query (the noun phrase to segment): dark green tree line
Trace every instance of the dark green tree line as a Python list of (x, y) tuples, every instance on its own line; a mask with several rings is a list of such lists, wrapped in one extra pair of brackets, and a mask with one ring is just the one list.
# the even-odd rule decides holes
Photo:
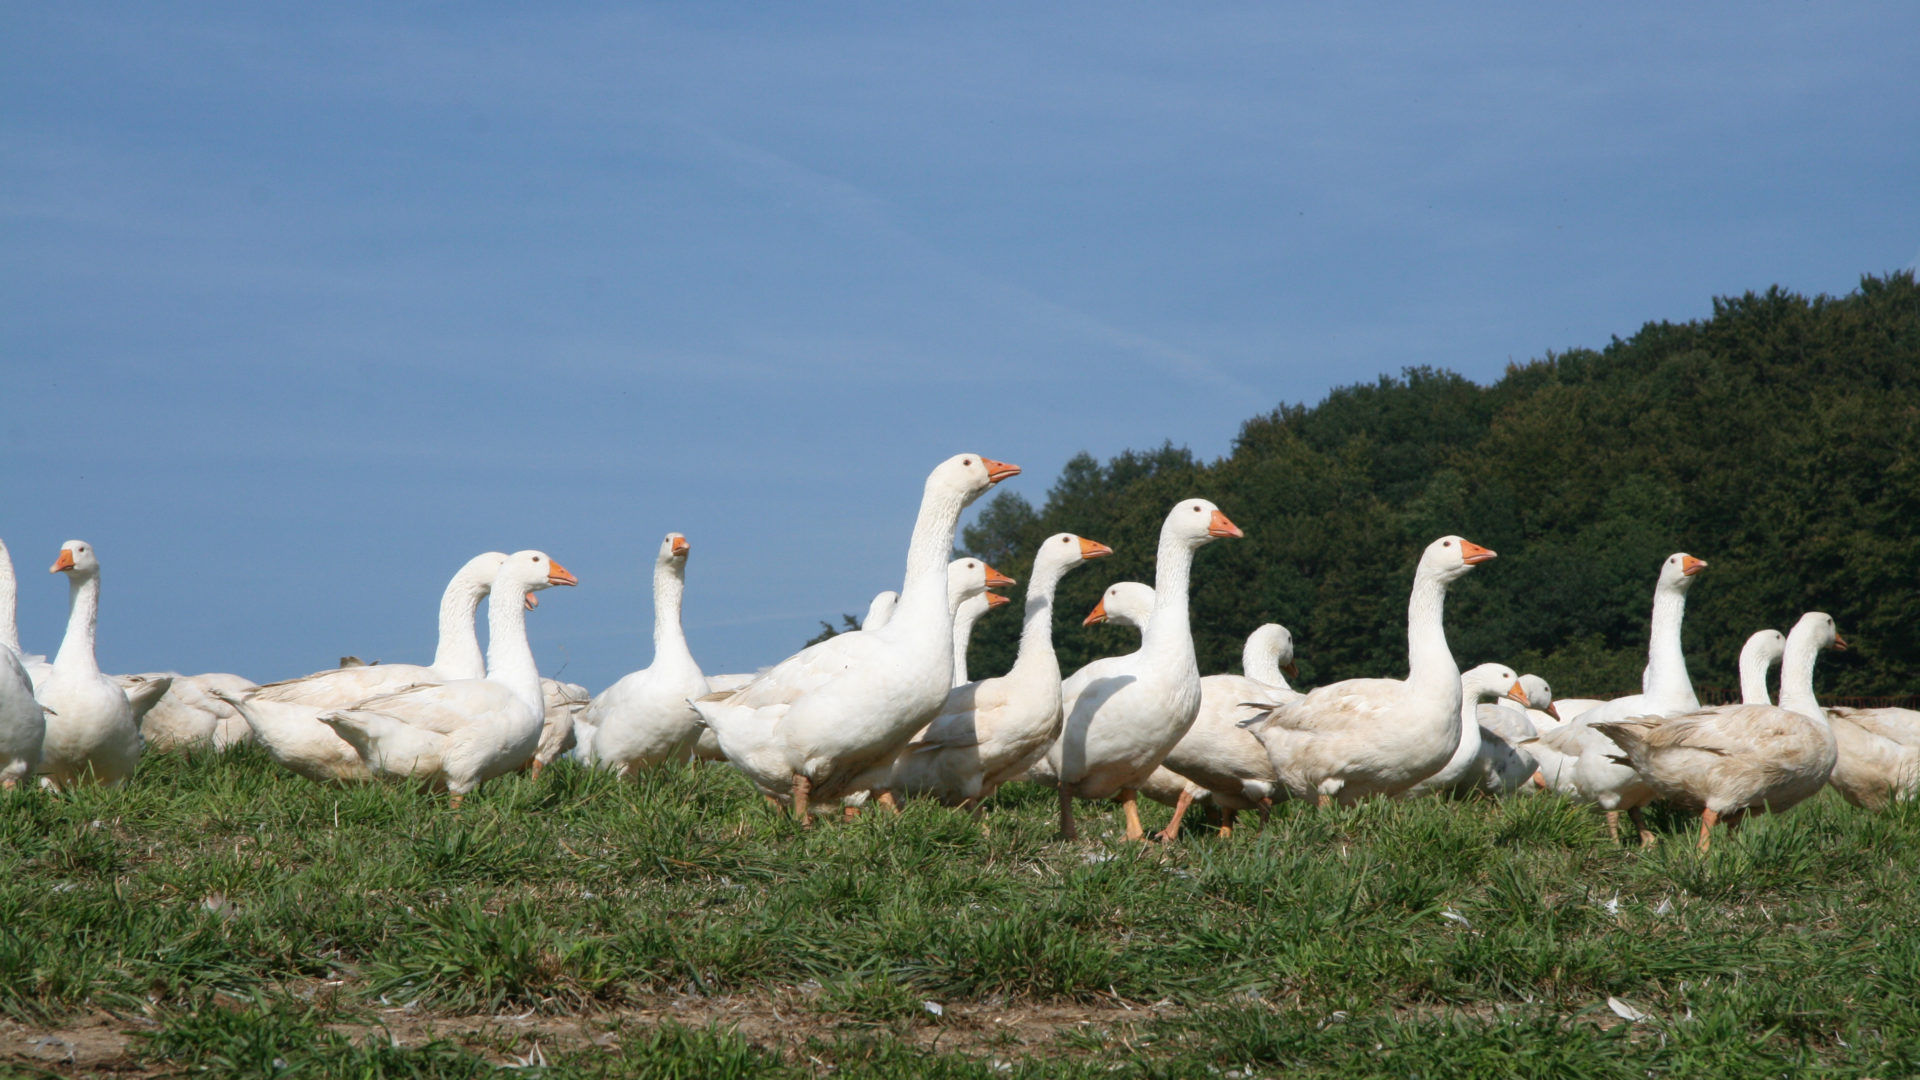
[[(1920, 689), (1920, 288), (1906, 272), (1866, 280), (1848, 297), (1807, 299), (1778, 289), (1715, 302), (1712, 318), (1684, 324), (1650, 323), (1631, 338), (1512, 366), (1490, 387), (1429, 367), (1336, 390), (1315, 407), (1287, 405), (1245, 423), (1228, 456), (1208, 464), (1172, 444), (1099, 462), (1085, 454), (1069, 462), (1038, 509), (1016, 492), (999, 493), (962, 537), (965, 550), (1024, 580), (1039, 540), (1062, 529), (1110, 543), (1116, 555), (1064, 580), (1055, 636), (1065, 670), (1133, 645), (1132, 631), (1078, 625), (1110, 582), (1151, 579), (1159, 522), (1174, 501), (1195, 494), (1215, 500), (1247, 533), (1246, 540), (1212, 545), (1197, 558), (1191, 612), (1203, 671), (1237, 671), (1241, 641), (1258, 623), (1277, 620), (1293, 630), (1306, 683), (1404, 672), (1404, 609), (1414, 561), (1425, 542), (1451, 531), (1497, 549), (1501, 557), (1460, 582), (1449, 597), (1449, 637), (1463, 666), (1494, 659), (1545, 675), (1562, 694), (1614, 694), (1638, 689), (1654, 575), (1666, 554), (1687, 550), (1712, 564), (1690, 592), (1685, 638), (1696, 686), (1734, 686), (1737, 649), (1755, 628), (1788, 628), (1804, 609), (1831, 611), (1855, 650), (1822, 660), (1820, 686), (1836, 694), (1891, 694)], [(1018, 633), (1018, 606), (985, 619), (975, 630), (972, 669), (996, 674), (1012, 664)]]

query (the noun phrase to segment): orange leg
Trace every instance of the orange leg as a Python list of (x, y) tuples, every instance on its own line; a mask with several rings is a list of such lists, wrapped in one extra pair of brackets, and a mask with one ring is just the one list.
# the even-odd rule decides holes
[(461, 805), (465, 795), (456, 793), (451, 796), (450, 801), (450, 808), (457, 810)]
[(1618, 844), (1620, 834), (1619, 823), (1619, 810), (1608, 810), (1605, 814), (1611, 842)]
[(1073, 813), (1073, 795), (1063, 786), (1058, 792), (1061, 833), (1062, 840), (1073, 841), (1077, 839), (1077, 831)]
[(531, 760), (529, 770), (530, 778), (534, 780), (538, 779), (545, 765), (536, 757)]
[(1632, 823), (1636, 827), (1642, 847), (1650, 847), (1654, 845), (1656, 839), (1655, 835), (1646, 822), (1641, 808), (1636, 807), (1629, 810), (1628, 814)]
[(1262, 828), (1266, 827), (1269, 821), (1271, 808), (1274, 801), (1270, 798), (1264, 798), (1260, 801), (1258, 811)]
[(849, 822), (856, 820), (860, 816), (861, 808), (853, 805), (847, 805), (843, 807), (843, 820)]
[(811, 821), (808, 806), (808, 797), (810, 790), (810, 781), (805, 775), (795, 773), (792, 779), (792, 801), (793, 811), (803, 828), (810, 827)]
[(1318, 808), (1324, 810), (1333, 806), (1333, 799), (1331, 795), (1323, 792), (1318, 795), (1316, 804)]
[(1126, 824), (1126, 839), (1130, 841), (1145, 841), (1146, 835), (1138, 814), (1137, 793), (1134, 789), (1121, 789), (1116, 796), (1122, 807)]
[(891, 791), (879, 791), (877, 798), (878, 803), (891, 811), (896, 816), (901, 813), (901, 807), (894, 797)]
[[(1172, 817), (1166, 828), (1155, 836), (1162, 842), (1174, 842), (1178, 837), (1181, 820), (1193, 801), (1193, 795), (1184, 787), (1176, 801)], [(1129, 839), (1134, 839), (1133, 831), (1138, 828), (1136, 817), (1129, 817)]]
[(1710, 833), (1713, 826), (1719, 819), (1719, 815), (1711, 809), (1705, 809), (1702, 815), (1701, 829), (1698, 842), (1698, 850), (1703, 853), (1708, 852), (1710, 845)]
[(1546, 790), (1547, 786), (1542, 771), (1536, 769), (1529, 781), (1539, 790)]
[(786, 807), (781, 804), (776, 797), (769, 795), (762, 795), (767, 803), (778, 813), (784, 816), (786, 812)]
[(1223, 840), (1231, 837), (1238, 810), (1229, 808), (1222, 811), (1219, 835)]

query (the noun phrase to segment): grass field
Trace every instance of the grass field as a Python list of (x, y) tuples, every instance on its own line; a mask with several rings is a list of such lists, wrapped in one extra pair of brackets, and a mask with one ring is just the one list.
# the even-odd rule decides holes
[(562, 764), (541, 779), (494, 782), (453, 813), (441, 798), (398, 787), (321, 788), (246, 750), (223, 758), (150, 758), (129, 790), (0, 796), (0, 1070), (63, 1075), (475, 1076), (512, 1064), (549, 1076), (1198, 1077), (1889, 1077), (1920, 1075), (1920, 807), (1869, 816), (1828, 795), (1695, 854), (1689, 819), (1654, 817), (1662, 842), (1647, 852), (1611, 846), (1597, 815), (1551, 797), (1492, 804), (1380, 803), (1329, 812), (1289, 805), (1224, 842), (1200, 828), (1175, 847), (1125, 845), (1110, 812), (1087, 806), (1083, 842), (1055, 841), (1051, 791), (1008, 789), (986, 815), (990, 830), (932, 805), (801, 831), (773, 814), (727, 767), (673, 767), (630, 786)]

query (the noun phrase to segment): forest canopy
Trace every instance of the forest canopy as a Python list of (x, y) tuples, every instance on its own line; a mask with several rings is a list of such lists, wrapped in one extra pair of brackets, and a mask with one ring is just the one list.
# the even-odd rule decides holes
[[(963, 549), (1024, 581), (1039, 541), (1069, 530), (1112, 545), (1115, 555), (1067, 576), (1057, 604), (1055, 638), (1063, 670), (1134, 646), (1134, 631), (1079, 625), (1109, 583), (1152, 579), (1157, 532), (1167, 508), (1191, 494), (1212, 499), (1246, 532), (1246, 539), (1209, 545), (1195, 560), (1192, 627), (1203, 673), (1237, 671), (1244, 637), (1262, 622), (1282, 622), (1295, 636), (1304, 684), (1405, 673), (1405, 600), (1417, 554), (1430, 539), (1456, 532), (1500, 553), (1453, 588), (1446, 613), (1450, 642), (1462, 668), (1492, 659), (1545, 676), (1561, 695), (1609, 696), (1639, 690), (1654, 580), (1665, 555), (1684, 550), (1710, 563), (1689, 593), (1684, 642), (1696, 687), (1733, 687), (1740, 644), (1757, 628), (1788, 629), (1804, 610), (1830, 611), (1853, 650), (1822, 657), (1817, 685), (1830, 694), (1901, 694), (1920, 689), (1920, 286), (1905, 272), (1864, 281), (1850, 296), (1806, 298), (1778, 289), (1715, 301), (1711, 318), (1684, 324), (1650, 323), (1629, 339), (1513, 365), (1489, 387), (1427, 366), (1336, 390), (1316, 406), (1285, 405), (1245, 422), (1228, 456), (1209, 463), (1170, 443), (1100, 461), (1083, 454), (1068, 463), (1039, 508), (1011, 490), (997, 494), (963, 536)], [(977, 625), (970, 655), (975, 678), (1005, 672), (1018, 645), (1018, 603)]]

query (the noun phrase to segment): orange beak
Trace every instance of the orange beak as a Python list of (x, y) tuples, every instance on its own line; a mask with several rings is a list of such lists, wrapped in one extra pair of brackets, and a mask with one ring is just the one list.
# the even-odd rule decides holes
[(990, 566), (986, 566), (986, 584), (988, 588), (1003, 588), (1017, 585), (1017, 581), (1002, 574)]
[(988, 469), (990, 483), (995, 483), (1022, 473), (1019, 466), (982, 457), (981, 462)]
[(1837, 651), (1845, 651), (1851, 646), (1836, 632), (1833, 648)]
[(1000, 607), (1011, 603), (1011, 599), (1004, 595), (987, 591), (986, 596), (987, 596), (989, 609)]
[(1557, 703), (1550, 702), (1545, 711), (1556, 720), (1562, 720), (1557, 709)]
[(1682, 570), (1683, 576), (1692, 576), (1710, 565), (1705, 561), (1685, 554), (1682, 561)]
[(1298, 680), (1300, 676), (1297, 663), (1291, 661), (1280, 669), (1290, 680)]
[(75, 566), (73, 555), (71, 551), (63, 548), (60, 552), (54, 565), (50, 568), (50, 572), (60, 572), (72, 570)]
[(557, 585), (572, 586), (577, 585), (577, 578), (556, 561), (550, 561), (550, 568), (548, 579), (549, 585)]
[(671, 554), (675, 557), (684, 557), (690, 552), (690, 545), (684, 536), (677, 535), (672, 538), (671, 545)]
[(1085, 538), (1079, 538), (1081, 559), (1086, 560), (1112, 555), (1112, 549), (1105, 545)]
[(1104, 597), (1083, 621), (1083, 626), (1089, 626), (1106, 622), (1108, 618), (1104, 605)]
[(1240, 538), (1245, 537), (1243, 531), (1228, 519), (1223, 512), (1216, 510), (1212, 515), (1209, 526), (1209, 536), (1217, 538)]
[(1463, 539), (1461, 543), (1461, 553), (1463, 562), (1468, 565), (1475, 565), (1496, 558), (1496, 553), (1492, 550)]
[(1524, 708), (1530, 707), (1528, 698), (1524, 689), (1517, 681), (1504, 696), (1517, 702)]
[(529, 592), (524, 596), (524, 605), (527, 610), (533, 610), (540, 604), (536, 594)]

